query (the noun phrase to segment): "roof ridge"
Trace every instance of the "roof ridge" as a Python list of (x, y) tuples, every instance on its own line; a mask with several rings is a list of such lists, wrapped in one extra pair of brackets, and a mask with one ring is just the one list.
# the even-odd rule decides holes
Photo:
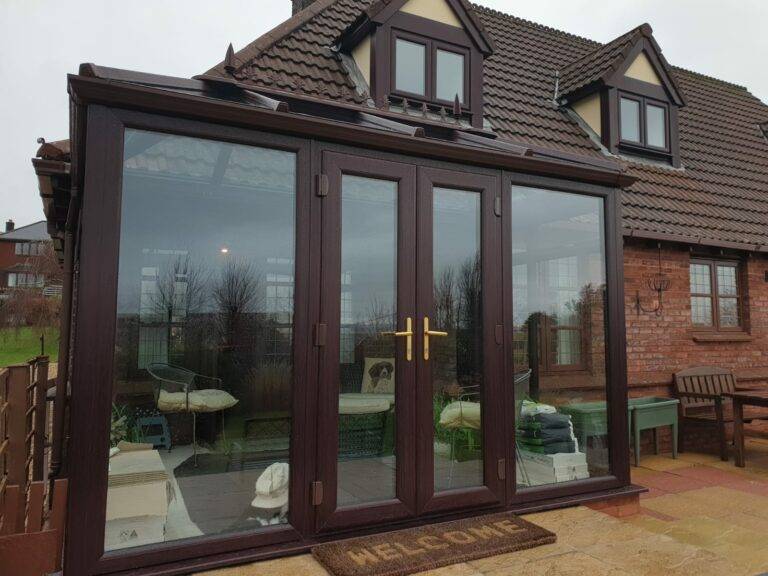
[(748, 87), (732, 82), (689, 69), (679, 66), (674, 66), (670, 66), (677, 72), (681, 72), (696, 76), (701, 79), (707, 80), (733, 88), (741, 90), (751, 94)]
[(16, 227), (12, 230), (0, 233), (0, 236), (4, 236), (7, 234), (15, 233), (29, 227), (37, 225), (42, 223), (46, 223), (48, 221), (44, 220), (40, 220), (33, 222), (26, 225)]

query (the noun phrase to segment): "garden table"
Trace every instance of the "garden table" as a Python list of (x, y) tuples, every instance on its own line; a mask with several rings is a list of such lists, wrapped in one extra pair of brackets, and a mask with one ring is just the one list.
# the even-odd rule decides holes
[(723, 394), (733, 400), (734, 431), (735, 457), (735, 463), (737, 467), (745, 467), (744, 448), (744, 405), (748, 405), (768, 408), (768, 391), (741, 391)]

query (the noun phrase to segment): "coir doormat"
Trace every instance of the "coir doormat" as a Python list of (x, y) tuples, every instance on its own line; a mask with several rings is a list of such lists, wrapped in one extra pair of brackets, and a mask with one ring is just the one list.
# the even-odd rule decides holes
[(335, 576), (401, 576), (485, 557), (527, 549), (556, 542), (556, 536), (549, 531), (507, 512), (356, 538), (320, 545), (312, 549), (313, 556)]

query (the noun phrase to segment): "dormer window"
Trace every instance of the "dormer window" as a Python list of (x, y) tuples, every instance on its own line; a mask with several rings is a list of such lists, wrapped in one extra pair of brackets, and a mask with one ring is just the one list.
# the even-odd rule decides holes
[(620, 144), (662, 151), (668, 150), (668, 105), (645, 98), (621, 93), (619, 97), (620, 139)]
[(367, 90), (377, 106), (415, 116), (420, 113), (430, 120), (457, 119), (466, 126), (483, 128), (483, 59), (492, 53), (492, 43), (462, 0), (392, 0), (386, 2), (377, 3), (343, 33), (339, 40), (340, 51), (351, 56), (359, 75), (367, 85), (362, 87)]
[(685, 105), (685, 99), (675, 80), (673, 71), (665, 61), (648, 25), (644, 24), (575, 61), (563, 69), (558, 79), (559, 103), (569, 106), (610, 153), (680, 166), (680, 156), (678, 130), (678, 110)]

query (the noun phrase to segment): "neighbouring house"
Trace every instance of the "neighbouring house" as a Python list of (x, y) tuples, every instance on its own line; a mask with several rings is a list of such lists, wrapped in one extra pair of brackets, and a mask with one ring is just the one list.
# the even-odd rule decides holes
[(0, 234), (0, 294), (7, 294), (9, 290), (16, 288), (44, 288), (46, 279), (40, 264), (41, 258), (44, 254), (46, 244), (51, 242), (45, 221), (41, 221), (17, 228), (12, 220), (8, 220), (5, 225), (5, 232)]
[(612, 497), (637, 497), (629, 477), (628, 396), (670, 396), (673, 372), (699, 364), (733, 368), (743, 385), (762, 386), (768, 381), (768, 108), (745, 88), (670, 65), (646, 23), (604, 45), (460, 0), (294, 0), (294, 17), (191, 80), (84, 64), (69, 78), (71, 139), (42, 145), (35, 162), (46, 216), (65, 270), (60, 357), (59, 387), (70, 391), (65, 468), (71, 491), (65, 565), (75, 574), (177, 574), (305, 549), (318, 541), (492, 510), (535, 510)]

